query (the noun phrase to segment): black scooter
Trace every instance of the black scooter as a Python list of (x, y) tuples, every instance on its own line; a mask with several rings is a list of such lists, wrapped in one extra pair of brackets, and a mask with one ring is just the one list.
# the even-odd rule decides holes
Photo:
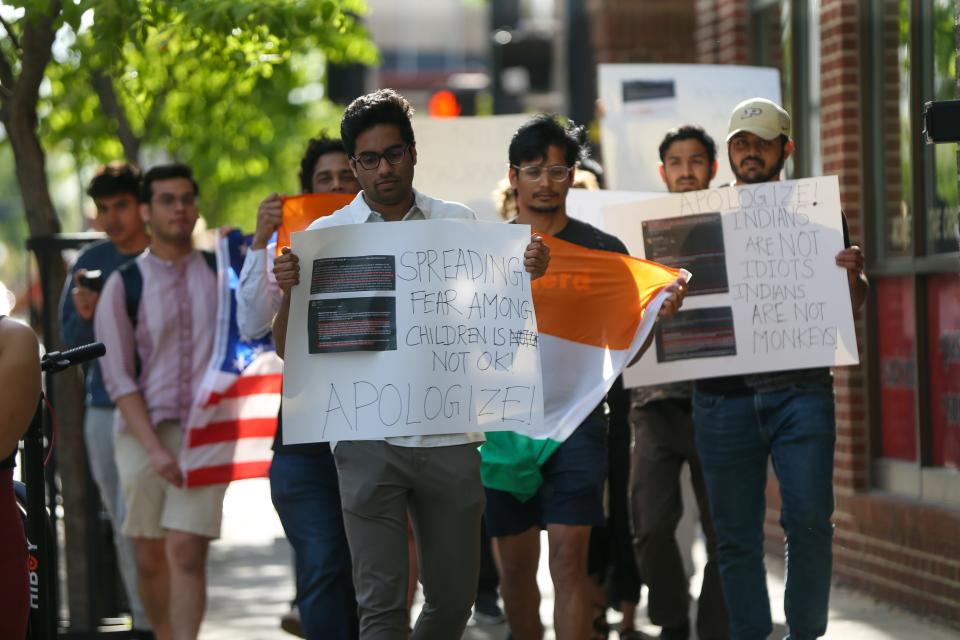
[[(54, 563), (50, 560), (58, 550), (53, 548), (53, 522), (46, 508), (44, 469), (45, 453), (43, 439), (44, 415), (44, 398), (42, 394), (30, 426), (24, 437), (23, 462), (24, 485), (15, 482), (15, 491), (25, 515), (29, 554), (28, 563), (30, 591), (30, 614), (27, 639), (32, 640), (54, 640), (57, 636), (57, 576), (53, 574)], [(62, 352), (57, 351), (48, 353), (41, 359), (41, 369), (47, 376), (100, 357), (106, 353), (103, 343), (93, 343)]]

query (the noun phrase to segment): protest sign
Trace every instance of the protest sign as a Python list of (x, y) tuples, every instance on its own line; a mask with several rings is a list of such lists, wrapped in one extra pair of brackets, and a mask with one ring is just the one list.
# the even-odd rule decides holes
[(659, 163), (658, 146), (665, 133), (671, 128), (686, 124), (701, 125), (717, 143), (720, 161), (715, 184), (731, 182), (734, 177), (727, 163), (723, 161), (726, 135), (731, 112), (738, 103), (751, 97), (763, 97), (779, 103), (781, 97), (779, 71), (775, 69), (740, 66), (665, 64), (614, 64), (599, 66), (599, 95), (604, 109), (601, 130), (606, 183), (610, 189), (641, 191), (662, 191), (663, 185), (657, 170)]
[(602, 212), (606, 207), (610, 205), (639, 202), (645, 200), (662, 197), (664, 193), (604, 190), (594, 191), (573, 188), (568, 191), (566, 202), (566, 211), (568, 216), (588, 223), (597, 227), (602, 227), (604, 223)]
[(499, 220), (493, 195), (501, 180), (507, 177), (509, 144), (518, 127), (529, 119), (529, 115), (507, 115), (503, 116), (444, 118), (414, 118), (418, 156), (414, 185), (418, 190), (438, 198), (462, 203), (474, 210), (480, 219)]
[(838, 181), (833, 176), (673, 194), (632, 203), (607, 205), (598, 199), (603, 229), (621, 238), (633, 255), (692, 272), (690, 288), (680, 313), (657, 324), (654, 344), (637, 364), (624, 373), (625, 384), (632, 386), (728, 375), (824, 366), (853, 365), (859, 361), (846, 273), (833, 259), (844, 248)]
[(538, 337), (529, 278), (521, 258), (531, 235), (529, 226), (458, 220), (434, 220), (393, 224), (346, 225), (293, 234), (293, 252), (299, 257), (301, 281), (293, 290), (285, 350), (283, 397), (284, 443), (369, 439), (393, 436), (501, 430), (536, 431), (543, 427), (543, 402)]

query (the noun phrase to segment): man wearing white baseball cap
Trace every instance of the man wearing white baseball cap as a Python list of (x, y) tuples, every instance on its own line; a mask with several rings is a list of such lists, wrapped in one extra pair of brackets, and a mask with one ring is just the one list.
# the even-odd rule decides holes
[[(820, 367), (696, 380), (693, 401), (696, 445), (701, 460), (717, 539), (720, 573), (730, 621), (732, 640), (764, 640), (773, 632), (763, 558), (765, 495), (768, 461), (772, 459), (781, 494), (780, 520), (787, 541), (785, 611), (790, 640), (807, 640), (824, 635), (827, 623), (832, 566), (833, 460), (836, 435), (832, 375), (828, 367)], [(738, 104), (731, 115), (727, 143), (728, 155), (737, 186), (779, 180), (784, 163), (794, 149), (789, 114), (770, 100), (755, 98)], [(835, 257), (837, 266), (846, 270), (853, 309), (861, 307), (868, 289), (860, 247), (851, 245), (845, 216), (843, 222), (845, 248)]]

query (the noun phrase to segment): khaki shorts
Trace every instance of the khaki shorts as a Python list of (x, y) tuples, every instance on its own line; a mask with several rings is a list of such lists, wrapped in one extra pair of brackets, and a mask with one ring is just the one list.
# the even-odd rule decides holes
[[(151, 466), (146, 452), (136, 437), (130, 432), (118, 432), (115, 436), (115, 452), (118, 472), (126, 510), (121, 532), (129, 537), (162, 538), (166, 529), (190, 533), (210, 538), (219, 538), (226, 484), (189, 488), (176, 487), (156, 473)], [(157, 426), (157, 434), (164, 446), (176, 457), (180, 449), (182, 434), (178, 421), (164, 421)]]

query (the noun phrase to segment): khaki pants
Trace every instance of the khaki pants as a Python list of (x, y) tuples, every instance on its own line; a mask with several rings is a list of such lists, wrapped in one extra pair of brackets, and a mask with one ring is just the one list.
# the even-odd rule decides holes
[[(122, 533), (129, 537), (162, 538), (166, 529), (195, 534), (209, 538), (219, 538), (226, 484), (189, 488), (175, 487), (153, 470), (146, 452), (133, 434), (119, 431), (115, 437), (115, 452), (118, 472), (126, 510)], [(157, 427), (157, 434), (164, 446), (176, 457), (180, 451), (182, 432), (178, 421), (163, 421)]]

